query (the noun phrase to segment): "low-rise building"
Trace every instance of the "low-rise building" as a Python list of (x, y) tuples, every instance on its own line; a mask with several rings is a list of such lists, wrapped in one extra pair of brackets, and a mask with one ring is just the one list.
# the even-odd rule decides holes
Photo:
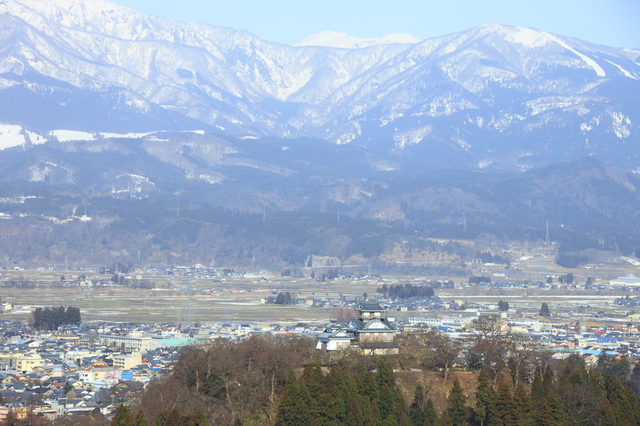
[(32, 371), (33, 368), (38, 367), (44, 364), (44, 361), (40, 355), (36, 353), (28, 353), (17, 357), (15, 361), (15, 370), (23, 373), (24, 374)]
[(140, 352), (134, 352), (130, 354), (125, 354), (115, 355), (113, 358), (113, 367), (116, 369), (125, 370), (129, 370), (134, 368), (142, 363), (142, 357)]

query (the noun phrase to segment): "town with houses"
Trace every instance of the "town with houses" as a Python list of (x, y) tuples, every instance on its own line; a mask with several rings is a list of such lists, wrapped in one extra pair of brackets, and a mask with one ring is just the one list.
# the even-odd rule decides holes
[[(559, 309), (543, 317), (537, 309), (504, 309), (505, 305), (445, 299), (437, 295), (424, 299), (394, 299), (378, 294), (365, 299), (346, 294), (333, 297), (296, 298), (291, 303), (324, 309), (331, 308), (349, 309), (351, 320), (286, 324), (215, 322), (183, 326), (175, 322), (146, 323), (96, 321), (79, 325), (63, 325), (54, 331), (39, 331), (20, 321), (5, 319), (0, 321), (0, 390), (1, 396), (0, 421), (11, 411), (19, 417), (29, 412), (51, 419), (93, 413), (110, 417), (124, 400), (136, 399), (151, 381), (168, 377), (184, 346), (203, 345), (220, 340), (238, 342), (258, 335), (278, 339), (307, 338), (320, 351), (328, 351), (338, 356), (345, 351), (355, 351), (364, 355), (395, 355), (403, 351), (400, 336), (432, 329), (460, 342), (460, 350), (453, 366), (465, 368), (465, 356), (475, 323), (479, 318), (488, 317), (499, 321), (506, 340), (511, 335), (526, 336), (528, 341), (559, 359), (576, 353), (584, 358), (587, 365), (595, 365), (599, 356), (616, 357), (625, 356), (640, 359), (638, 322), (640, 314), (619, 315), (613, 311), (596, 311), (577, 305), (574, 310)], [(632, 309), (640, 305), (640, 297), (633, 296), (636, 285), (625, 279), (612, 283), (627, 294), (613, 301), (612, 306)], [(556, 284), (541, 282), (478, 282), (478, 287), (547, 288)], [(97, 282), (90, 283), (79, 273), (69, 284), (80, 286), (110, 284)], [(413, 285), (448, 286), (450, 282), (433, 282), (423, 279), (408, 281)], [(579, 286), (566, 284), (565, 289), (596, 290), (594, 283)], [(3, 300), (2, 307), (6, 319), (16, 307)], [(257, 278), (259, 284), (268, 279)]]

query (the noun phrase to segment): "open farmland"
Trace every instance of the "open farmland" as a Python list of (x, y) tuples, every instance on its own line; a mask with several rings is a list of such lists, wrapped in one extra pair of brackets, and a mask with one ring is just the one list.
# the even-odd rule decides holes
[[(313, 308), (307, 305), (267, 305), (261, 300), (274, 297), (280, 292), (294, 292), (301, 298), (315, 297), (320, 298), (361, 297), (364, 292), (374, 293), (377, 286), (367, 281), (345, 282), (341, 281), (318, 283), (313, 280), (283, 280), (259, 282), (249, 279), (228, 279), (224, 282), (215, 282), (211, 279), (180, 277), (144, 276), (155, 282), (156, 288), (152, 289), (131, 288), (117, 285), (106, 287), (86, 287), (63, 285), (59, 283), (59, 273), (35, 271), (9, 271), (4, 274), (4, 281), (21, 278), (27, 281), (36, 281), (38, 287), (30, 289), (3, 288), (1, 294), (3, 300), (11, 302), (15, 308), (14, 312), (6, 313), (2, 318), (26, 321), (30, 312), (38, 306), (72, 306), (81, 308), (84, 322), (100, 320), (148, 322), (155, 323), (173, 321), (184, 324), (190, 317), (195, 322), (229, 321), (234, 322), (324, 322), (329, 320), (330, 308)], [(110, 277), (88, 274), (88, 278), (96, 280)]]
[[(105, 320), (112, 321), (157, 323), (173, 321), (177, 323), (240, 322), (268, 324), (272, 323), (325, 322), (332, 318), (331, 307), (316, 308), (306, 304), (288, 305), (264, 304), (264, 300), (281, 292), (290, 292), (299, 298), (320, 300), (361, 298), (364, 293), (374, 297), (380, 284), (415, 283), (414, 277), (398, 276), (370, 280), (340, 279), (321, 282), (305, 277), (272, 277), (267, 280), (252, 278), (204, 278), (193, 276), (170, 276), (153, 273), (136, 272), (137, 277), (155, 282), (155, 289), (132, 288), (119, 285), (100, 286), (80, 286), (61, 282), (61, 275), (85, 274), (87, 278), (95, 283), (101, 280), (109, 282), (110, 276), (87, 271), (3, 271), (1, 297), (14, 305), (14, 311), (3, 314), (3, 318), (28, 321), (29, 313), (38, 306), (72, 306), (80, 308), (85, 322)], [(629, 313), (629, 308), (615, 307), (610, 304), (615, 298), (637, 293), (611, 289), (598, 291), (525, 288), (483, 288), (468, 285), (466, 277), (432, 277), (436, 279), (450, 279), (454, 281), (456, 289), (437, 289), (435, 293), (445, 300), (494, 304), (501, 300), (508, 301), (511, 309), (531, 314), (538, 311), (542, 302), (546, 302), (554, 312), (583, 312), (587, 314), (605, 310), (621, 317)], [(510, 272), (530, 281), (541, 280), (543, 276), (573, 273), (579, 283), (583, 283), (591, 275), (603, 283), (608, 278), (633, 273), (637, 267), (632, 265), (602, 265), (594, 269), (566, 270), (534, 256), (518, 265), (519, 271)], [(6, 283), (17, 280), (36, 283), (36, 287), (27, 289), (7, 287)], [(388, 312), (398, 319), (439, 313), (410, 312)]]

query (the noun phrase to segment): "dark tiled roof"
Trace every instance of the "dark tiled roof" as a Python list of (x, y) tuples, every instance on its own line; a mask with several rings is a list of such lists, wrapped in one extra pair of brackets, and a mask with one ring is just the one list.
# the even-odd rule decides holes
[(361, 302), (357, 305), (356, 310), (365, 311), (384, 311), (384, 310), (380, 305), (379, 303), (365, 303)]

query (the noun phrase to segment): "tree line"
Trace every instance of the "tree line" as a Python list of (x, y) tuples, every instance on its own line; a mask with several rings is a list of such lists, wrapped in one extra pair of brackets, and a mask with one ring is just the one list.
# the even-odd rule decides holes
[(56, 308), (45, 308), (37, 307), (31, 314), (31, 326), (40, 330), (57, 330), (60, 325), (66, 324), (81, 325), (81, 313), (79, 308), (69, 307), (65, 310), (63, 306)]
[(7, 288), (12, 288), (29, 289), (36, 288), (37, 286), (36, 282), (32, 280), (26, 280), (22, 277), (16, 279), (12, 279), (2, 282), (2, 287)]
[(484, 263), (488, 263), (503, 264), (510, 266), (510, 262), (509, 258), (498, 255), (493, 255), (490, 251), (486, 251), (482, 252), (478, 251), (475, 256)]
[(267, 304), (272, 304), (291, 305), (295, 304), (296, 299), (295, 295), (290, 292), (280, 292), (276, 297), (270, 296), (267, 299)]
[(408, 299), (412, 298), (425, 299), (429, 298), (435, 295), (433, 288), (431, 287), (420, 285), (405, 284), (391, 285), (383, 284), (383, 286), (377, 288), (376, 292), (382, 294), (385, 298), (398, 299)]

